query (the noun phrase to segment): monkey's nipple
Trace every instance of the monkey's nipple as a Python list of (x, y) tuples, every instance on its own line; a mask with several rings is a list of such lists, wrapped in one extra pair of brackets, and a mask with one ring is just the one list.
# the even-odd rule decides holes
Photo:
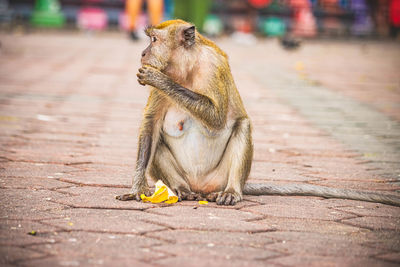
[(184, 122), (185, 121), (180, 121), (178, 124), (179, 131), (182, 131), (183, 130)]

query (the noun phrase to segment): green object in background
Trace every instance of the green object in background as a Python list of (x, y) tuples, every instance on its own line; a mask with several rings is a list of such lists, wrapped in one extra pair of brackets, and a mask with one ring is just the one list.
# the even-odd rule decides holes
[(271, 36), (282, 36), (285, 34), (286, 30), (286, 26), (283, 20), (277, 17), (270, 17), (262, 21), (261, 25), (261, 29), (266, 35)]
[(208, 15), (205, 20), (205, 21), (203, 25), (203, 31), (207, 34), (211, 36), (217, 36), (221, 34), (223, 30), (224, 27), (222, 22), (220, 18), (218, 16), (214, 15)]
[(203, 31), (203, 26), (206, 16), (208, 15), (211, 4), (211, 0), (174, 0), (174, 17), (178, 19), (182, 19), (186, 21), (194, 23), (199, 31)]
[(31, 18), (31, 23), (36, 26), (49, 27), (61, 27), (65, 24), (65, 19), (64, 15), (60, 12), (60, 5), (58, 0), (36, 0), (33, 14)]

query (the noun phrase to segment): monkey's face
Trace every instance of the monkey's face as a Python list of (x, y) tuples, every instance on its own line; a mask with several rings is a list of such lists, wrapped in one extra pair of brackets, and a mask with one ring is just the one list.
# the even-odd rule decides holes
[(149, 65), (161, 71), (166, 67), (169, 61), (171, 54), (171, 49), (170, 44), (168, 38), (168, 31), (162, 30), (153, 29), (145, 32), (150, 38), (150, 43), (148, 47), (142, 52), (142, 56), (141, 61), (142, 65)]
[(163, 28), (150, 27), (145, 30), (146, 35), (148, 35), (150, 39), (150, 45), (142, 52), (141, 65), (149, 65), (163, 72), (168, 67), (177, 65), (181, 65), (185, 52), (190, 51), (195, 42), (195, 26), (187, 23), (178, 23), (178, 24)]

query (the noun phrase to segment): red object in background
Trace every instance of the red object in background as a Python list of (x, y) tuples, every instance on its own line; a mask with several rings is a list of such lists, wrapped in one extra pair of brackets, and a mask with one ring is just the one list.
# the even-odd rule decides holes
[(232, 22), (231, 20), (234, 29), (237, 31), (245, 33), (249, 33), (253, 31), (253, 26), (251, 22), (248, 18), (240, 16), (235, 16), (233, 17), (232, 18)]
[[(129, 15), (124, 12), (121, 12), (119, 15), (119, 25), (120, 29), (125, 31), (129, 31), (131, 30), (130, 25), (130, 21), (128, 16)], [(136, 30), (139, 32), (145, 29), (145, 28), (148, 24), (148, 19), (146, 14), (142, 13), (138, 16)]]
[(314, 37), (316, 34), (316, 23), (315, 18), (312, 13), (311, 9), (303, 8), (295, 12), (294, 23), (294, 25), (292, 30), (292, 34), (296, 36), (303, 37)]
[(328, 7), (338, 6), (338, 2), (340, 1), (336, 0), (321, 0), (320, 2), (323, 7), (327, 7), (330, 8)]
[(303, 37), (312, 37), (316, 35), (316, 21), (311, 9), (311, 4), (310, 0), (291, 0), (290, 5), (294, 11), (292, 34), (296, 36)]
[(120, 12), (118, 20), (119, 21), (119, 25), (120, 29), (124, 30), (125, 31), (129, 31), (129, 20), (128, 15), (124, 12)]
[(311, 8), (311, 4), (309, 0), (290, 0), (290, 7), (292, 7), (294, 9), (306, 8), (310, 9)]
[(390, 21), (393, 26), (400, 27), (400, 0), (392, 0), (390, 4), (390, 12), (389, 10)]
[(105, 11), (99, 8), (91, 7), (86, 7), (88, 8), (83, 8), (79, 10), (77, 23), (79, 28), (80, 28), (88, 30), (102, 30), (106, 28), (108, 20)]
[(82, 0), (82, 3), (86, 5), (87, 4), (95, 4), (103, 2), (103, 0)]
[(250, 4), (256, 8), (261, 8), (265, 7), (270, 4), (271, 0), (248, 0)]

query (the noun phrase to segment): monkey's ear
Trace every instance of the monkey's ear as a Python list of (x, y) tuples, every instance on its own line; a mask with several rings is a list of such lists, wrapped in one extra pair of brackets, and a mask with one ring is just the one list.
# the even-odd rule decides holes
[(186, 28), (182, 31), (183, 43), (186, 49), (187, 48), (188, 48), (195, 44), (195, 26), (191, 26), (187, 28)]

